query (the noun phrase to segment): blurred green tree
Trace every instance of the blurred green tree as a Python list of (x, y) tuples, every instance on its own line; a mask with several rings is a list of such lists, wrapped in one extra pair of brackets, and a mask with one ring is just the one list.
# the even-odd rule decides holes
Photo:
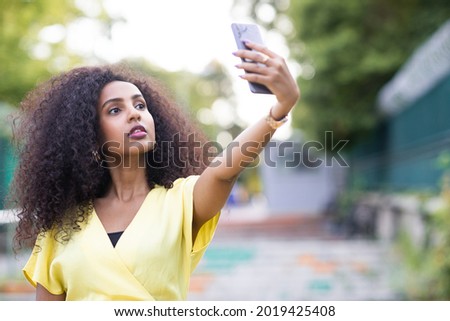
[[(301, 108), (296, 108), (294, 114), (294, 125), (300, 128), (312, 139), (323, 139), (325, 131), (333, 131), (335, 139), (349, 139), (351, 143), (356, 142), (375, 126), (379, 118), (376, 108), (376, 96), (381, 87), (386, 83), (419, 45), (450, 17), (450, 7), (447, 0), (356, 0), (326, 1), (307, 0), (295, 1), (277, 0), (252, 0), (247, 9), (255, 21), (269, 29), (275, 29), (284, 33), (290, 48), (291, 57), (299, 63), (300, 76), (298, 80), (302, 91)], [(276, 14), (268, 14), (268, 4), (272, 7)], [(243, 1), (235, 0), (235, 6), (243, 6)]]
[[(69, 24), (86, 15), (77, 5), (81, 1), (69, 0), (1, 0), (0, 5), (0, 168), (0, 208), (4, 207), (3, 203), (15, 166), (14, 154), (9, 141), (11, 130), (9, 115), (13, 112), (26, 93), (40, 82), (48, 79), (55, 73), (71, 67), (75, 64), (81, 62), (83, 58), (67, 50), (65, 40)], [(96, 15), (91, 17), (107, 28), (111, 25), (111, 21), (101, 6), (101, 0), (92, 0), (91, 4), (95, 2), (101, 10), (96, 10)]]
[[(64, 33), (64, 28), (67, 23), (81, 14), (72, 1), (48, 0), (33, 1), (1, 0), (0, 5), (0, 60), (1, 64), (0, 73), (0, 101), (15, 105), (21, 100), (26, 92), (36, 85), (37, 81), (48, 78), (51, 73), (51, 62), (56, 60), (63, 49), (63, 43), (57, 39), (52, 43), (40, 40), (40, 33), (45, 27), (52, 26), (59, 29), (59, 33)], [(76, 59), (65, 52), (64, 52), (65, 59)]]

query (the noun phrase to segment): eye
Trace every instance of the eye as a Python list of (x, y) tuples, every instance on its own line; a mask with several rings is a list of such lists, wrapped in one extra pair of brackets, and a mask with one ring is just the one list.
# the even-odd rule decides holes
[(138, 103), (135, 107), (136, 109), (141, 110), (145, 110), (146, 108), (146, 107), (144, 103)]
[(119, 108), (115, 107), (113, 108), (112, 108), (107, 112), (110, 114), (116, 114), (120, 111)]

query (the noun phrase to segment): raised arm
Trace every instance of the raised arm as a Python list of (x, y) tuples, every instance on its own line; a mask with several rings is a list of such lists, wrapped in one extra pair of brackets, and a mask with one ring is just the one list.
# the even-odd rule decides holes
[[(270, 140), (275, 131), (275, 124), (265, 117), (243, 131), (211, 164), (201, 175), (194, 188), (194, 218), (193, 225), (194, 237), (201, 226), (219, 211), (224, 205), (237, 178), (244, 168), (255, 160), (264, 147)], [(238, 49), (234, 56), (262, 63), (243, 62), (235, 66), (248, 72), (240, 76), (246, 80), (262, 84), (268, 87), (275, 96), (277, 101), (267, 113), (274, 120), (281, 120), (286, 117), (299, 99), (300, 93), (298, 86), (289, 71), (284, 59), (264, 46), (247, 41), (246, 46), (256, 51)]]

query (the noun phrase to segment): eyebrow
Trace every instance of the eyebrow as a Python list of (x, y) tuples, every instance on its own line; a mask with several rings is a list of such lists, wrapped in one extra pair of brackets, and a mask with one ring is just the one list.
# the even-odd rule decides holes
[[(101, 108), (103, 109), (106, 105), (112, 102), (121, 102), (125, 99), (121, 98), (111, 98), (113, 99), (108, 99), (108, 100), (104, 102)], [(140, 94), (136, 94), (132, 96), (131, 99), (134, 100), (134, 99), (144, 97)]]

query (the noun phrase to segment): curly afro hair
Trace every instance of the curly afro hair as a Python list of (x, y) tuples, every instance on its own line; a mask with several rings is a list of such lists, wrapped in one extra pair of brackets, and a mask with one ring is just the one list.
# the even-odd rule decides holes
[(178, 178), (201, 173), (206, 166), (203, 148), (195, 148), (206, 142), (206, 137), (187, 114), (171, 99), (164, 87), (152, 78), (122, 65), (111, 65), (95, 67), (80, 67), (59, 75), (40, 85), (28, 94), (22, 102), (20, 111), (13, 125), (14, 141), (18, 155), (18, 163), (10, 191), (10, 202), (18, 211), (19, 222), (16, 230), (15, 239), (19, 248), (32, 245), (39, 234), (56, 228), (58, 239), (66, 242), (91, 212), (93, 199), (102, 195), (111, 182), (110, 174), (107, 168), (100, 166), (93, 156), (93, 151), (98, 150), (99, 130), (97, 110), (97, 104), (102, 88), (111, 81), (125, 81), (135, 84), (143, 95), (155, 123), (156, 143), (169, 142), (170, 148), (156, 148), (146, 158), (147, 181), (151, 189), (156, 184), (170, 189), (174, 181)]

